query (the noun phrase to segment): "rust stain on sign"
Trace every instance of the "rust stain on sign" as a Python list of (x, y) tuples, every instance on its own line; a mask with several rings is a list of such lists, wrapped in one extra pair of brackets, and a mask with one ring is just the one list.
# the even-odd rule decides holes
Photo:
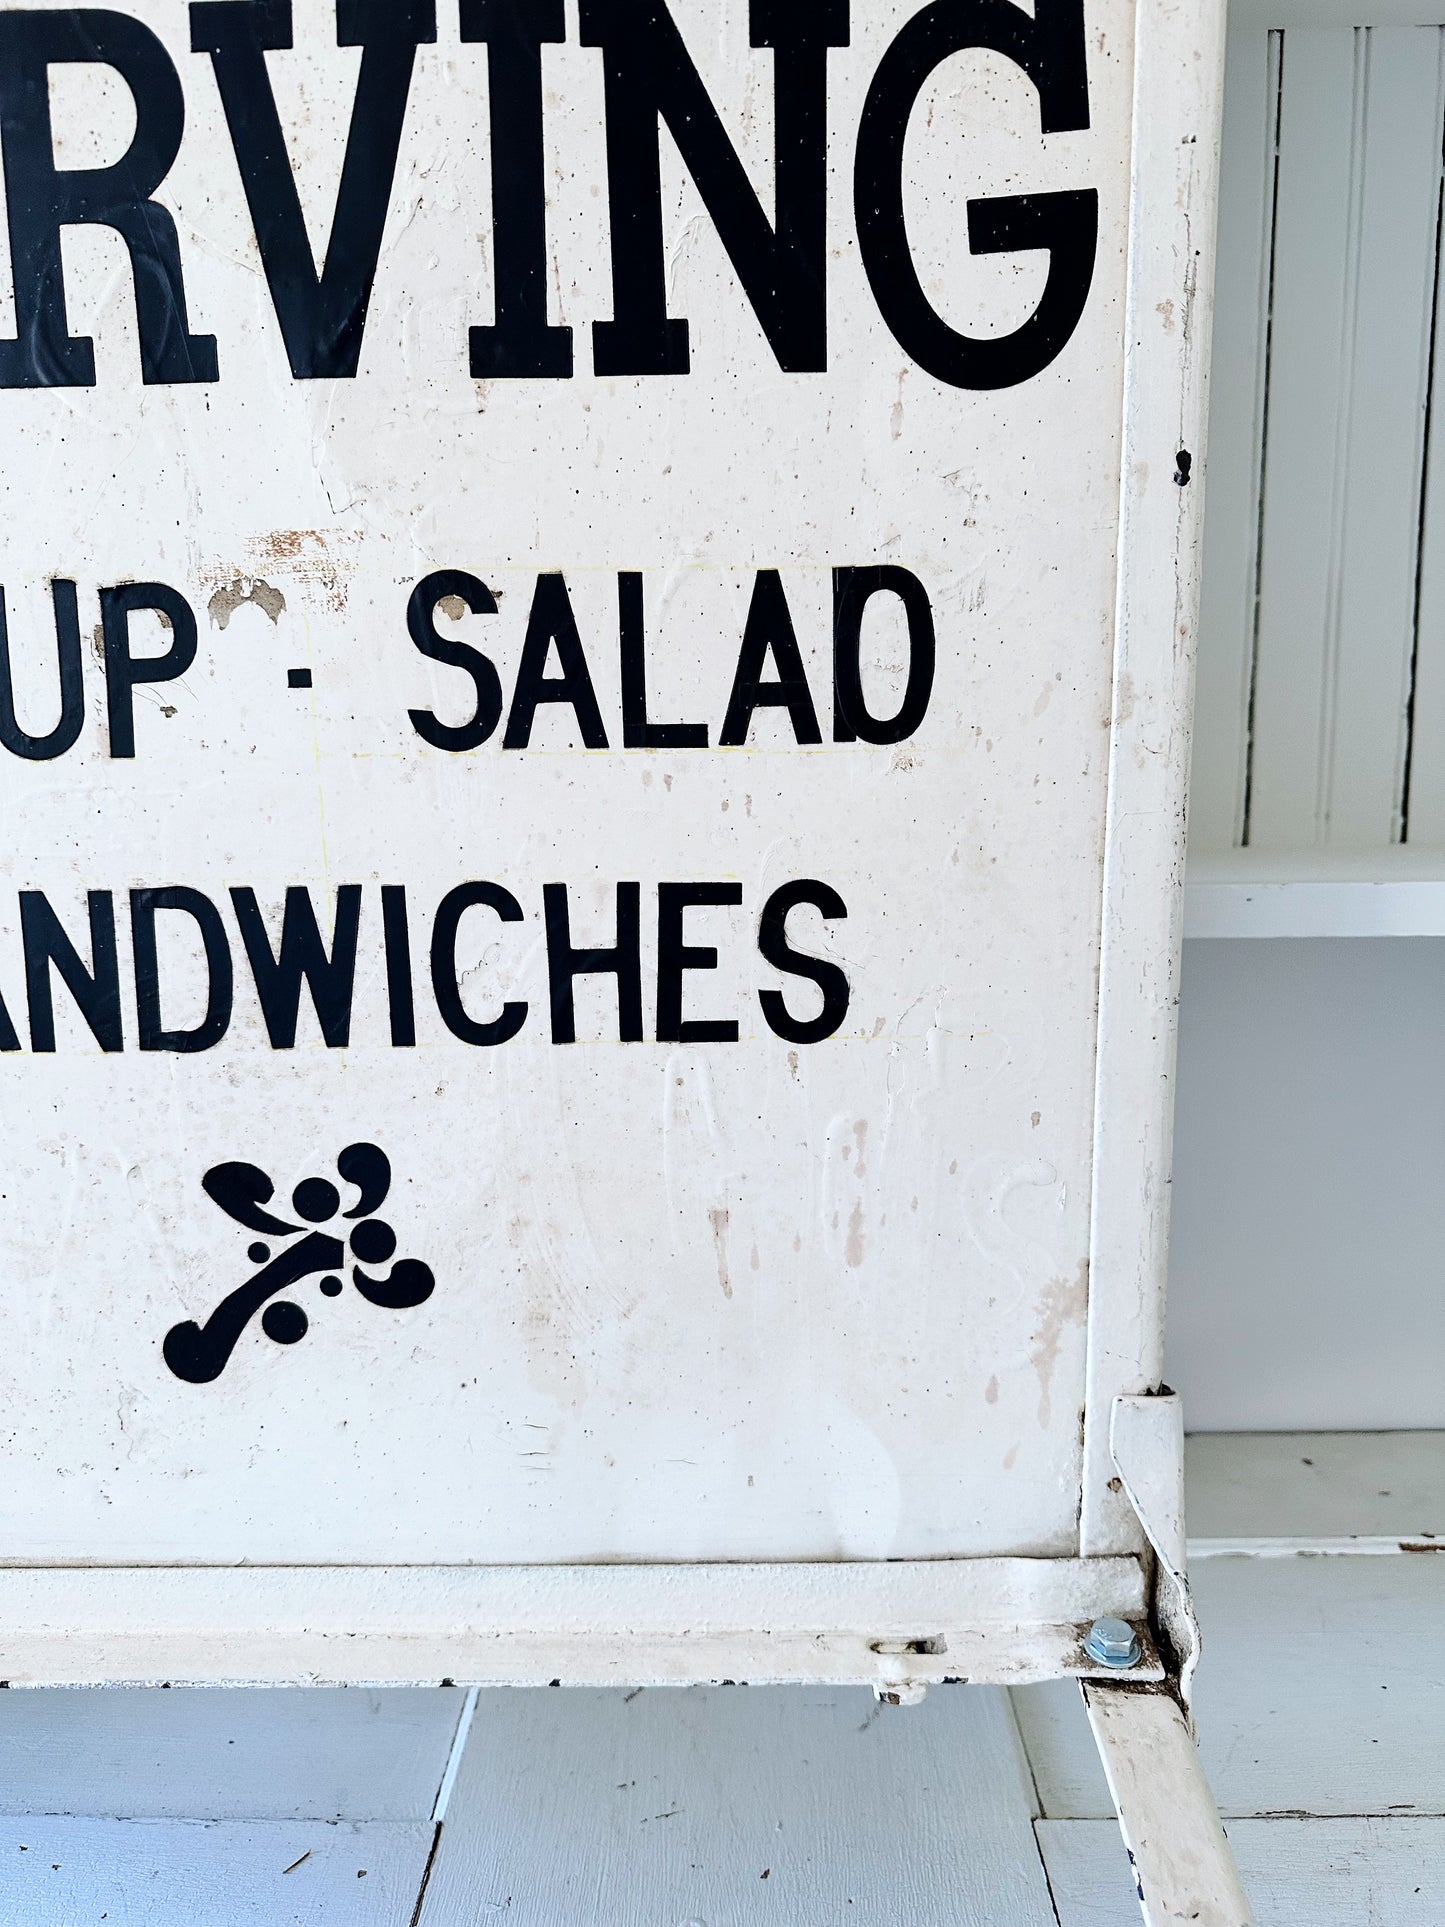
[(709, 1209), (708, 1216), (712, 1228), (715, 1246), (719, 1281), (724, 1297), (730, 1300), (733, 1296), (733, 1287), (730, 1280), (726, 1241), (726, 1236), (730, 1212), (721, 1206)]

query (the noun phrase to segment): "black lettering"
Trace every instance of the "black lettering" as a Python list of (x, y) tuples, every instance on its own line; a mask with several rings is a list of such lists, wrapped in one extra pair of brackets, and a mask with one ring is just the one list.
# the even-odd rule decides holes
[(808, 1044), (820, 1042), (834, 1034), (845, 1019), (850, 1004), (850, 987), (845, 973), (837, 964), (797, 952), (789, 942), (786, 927), (788, 913), (801, 904), (813, 905), (826, 918), (846, 918), (848, 911), (841, 897), (830, 886), (808, 878), (787, 883), (772, 894), (763, 909), (757, 946), (765, 960), (784, 973), (812, 980), (822, 992), (824, 1004), (816, 1017), (807, 1021), (791, 1017), (780, 992), (769, 990), (759, 991), (759, 1000), (767, 1023), (774, 1034), (790, 1042)]
[(431, 976), (437, 1007), (450, 1033), (468, 1044), (485, 1047), (500, 1045), (519, 1034), (528, 1014), (528, 1004), (518, 1001), (505, 1002), (500, 1017), (487, 1023), (473, 1019), (466, 1010), (461, 997), (456, 964), (456, 943), (460, 920), (467, 909), (476, 906), (490, 908), (503, 923), (523, 922), (523, 910), (515, 898), (501, 886), (485, 882), (470, 882), (451, 890), (439, 905), (433, 927), (431, 946)]
[(1037, 0), (1032, 16), (1008, 0), (934, 0), (909, 20), (884, 56), (871, 84), (860, 121), (855, 170), (855, 214), (861, 257), (880, 313), (903, 350), (938, 380), (968, 390), (998, 389), (1026, 381), (1044, 370), (1068, 343), (1081, 317), (1089, 293), (1097, 247), (1098, 197), (1094, 190), (971, 199), (967, 204), (969, 246), (975, 254), (1046, 249), (1050, 260), (1045, 288), (1035, 312), (1010, 335), (981, 338), (957, 333), (933, 308), (919, 279), (909, 246), (904, 209), (903, 166), (908, 121), (923, 85), (942, 61), (967, 48), (988, 48), (1021, 67), (1038, 90), (1043, 134), (1089, 127), (1083, 0)]
[[(107, 687), (107, 715), (111, 758), (134, 758), (134, 686), (173, 680), (185, 674), (194, 661), (197, 649), (197, 626), (189, 604), (176, 591), (161, 583), (138, 583), (100, 590), (100, 600)], [(171, 645), (162, 655), (151, 657), (132, 658), (129, 648), (129, 616), (137, 609), (158, 611), (171, 630)]]
[(57, 578), (51, 582), (59, 665), (60, 717), (55, 728), (46, 736), (33, 736), (20, 729), (15, 708), (14, 687), (4, 593), (0, 587), (0, 744), (16, 756), (35, 761), (51, 760), (67, 752), (77, 740), (84, 718), (81, 641), (75, 583)]
[[(861, 740), (874, 744), (892, 744), (905, 740), (919, 728), (927, 712), (935, 675), (936, 643), (931, 604), (922, 583), (908, 571), (892, 565), (834, 569), (834, 741), (842, 742)], [(904, 603), (909, 637), (909, 667), (901, 706), (893, 718), (881, 721), (869, 713), (862, 686), (860, 656), (863, 612), (871, 597), (884, 591), (897, 595)]]
[[(81, 224), (107, 225), (120, 234), (130, 257), (144, 383), (213, 382), (219, 377), (215, 337), (190, 333), (175, 222), (151, 197), (177, 157), (184, 125), (184, 101), (177, 73), (155, 33), (121, 12), (88, 8), (0, 11), (0, 132), (17, 322), (17, 339), (0, 341), (0, 388), (95, 385), (93, 341), (69, 334), (60, 243), (61, 228)], [(134, 99), (137, 129), (126, 155), (110, 167), (62, 170), (55, 167), (47, 68), (64, 63), (103, 63), (121, 74)]]
[(552, 1034), (555, 1045), (576, 1042), (574, 980), (581, 974), (614, 974), (618, 981), (619, 1035), (621, 1042), (640, 1042), (643, 1038), (640, 949), (640, 886), (635, 882), (621, 882), (616, 885), (617, 941), (614, 948), (572, 948), (566, 885), (546, 884), (543, 889), (548, 960)]
[[(583, 744), (590, 749), (606, 749), (608, 743), (592, 680), (563, 576), (558, 572), (538, 576), (503, 745), (507, 749), (528, 748), (537, 707), (545, 703), (565, 703), (573, 707)], [(553, 643), (564, 674), (558, 678), (547, 678), (544, 673)]]
[(230, 894), (273, 1049), (291, 1049), (295, 1044), (302, 980), (309, 990), (325, 1043), (331, 1048), (346, 1047), (349, 1039), (361, 902), (361, 885), (339, 886), (333, 943), (328, 955), (307, 888), (294, 886), (287, 889), (279, 954), (273, 954), (254, 890), (234, 887)]
[(643, 577), (637, 572), (621, 572), (618, 578), (621, 699), (623, 719), (624, 748), (706, 748), (709, 735), (705, 723), (653, 723), (648, 720), (647, 707)]
[[(721, 746), (740, 746), (746, 743), (754, 713), (761, 707), (786, 707), (798, 744), (819, 744), (822, 738), (790, 612), (779, 573), (775, 569), (758, 572), (745, 628), (735, 677), (719, 741)], [(779, 672), (779, 681), (764, 683), (761, 679), (770, 651)]]
[(2, 995), (0, 995), (0, 1053), (19, 1051), (22, 1047), (19, 1037)]
[[(232, 1015), (233, 983), (231, 951), (219, 910), (207, 897), (192, 888), (176, 887), (131, 890), (130, 909), (137, 1007), (139, 1047), (142, 1051), (164, 1051), (188, 1054), (210, 1049), (224, 1037)], [(199, 927), (205, 951), (208, 983), (206, 1013), (200, 1024), (189, 1030), (169, 1030), (163, 1027), (155, 918), (162, 909), (188, 914)]]
[(712, 970), (718, 967), (718, 951), (712, 946), (690, 946), (684, 943), (684, 912), (691, 906), (736, 906), (742, 903), (741, 883), (660, 883), (658, 887), (658, 941), (656, 1034), (659, 1042), (738, 1042), (739, 1030), (737, 1021), (683, 1019), (683, 972), (690, 970)]
[(395, 1047), (415, 1047), (416, 1039), (410, 940), (405, 887), (386, 885), (381, 890), (391, 1043)]
[(32, 1051), (50, 1053), (57, 1050), (51, 977), (52, 966), (69, 991), (102, 1051), (113, 1053), (124, 1049), (113, 900), (110, 891), (90, 891), (87, 897), (92, 963), (88, 970), (42, 892), (21, 891), (19, 896)]
[(474, 576), (459, 570), (437, 570), (418, 584), (408, 601), (407, 628), (417, 649), (428, 658), (462, 669), (471, 677), (475, 691), (474, 713), (466, 723), (454, 726), (441, 723), (431, 711), (409, 709), (409, 719), (423, 740), (438, 748), (456, 752), (468, 751), (488, 741), (500, 720), (504, 697), (497, 670), (489, 658), (469, 645), (441, 637), (435, 627), (434, 614), (437, 604), (445, 598), (459, 598), (473, 614), (495, 614), (498, 606), (490, 590)]
[(461, 0), (461, 40), (487, 43), (490, 126), (495, 325), (470, 329), (470, 371), (474, 378), (570, 378), (573, 372), (572, 329), (547, 323), (546, 187), (544, 169), (541, 47), (565, 39), (564, 0)]
[(361, 63), (324, 270), (318, 277), (265, 56), (293, 46), (291, 0), (197, 0), (190, 8), (192, 49), (210, 53), (273, 304), (293, 375), (296, 379), (351, 378), (356, 374), (391, 192), (417, 47), (436, 41), (434, 0), (336, 0), (337, 45), (362, 47)]
[(603, 50), (614, 319), (593, 324), (595, 373), (610, 376), (686, 373), (690, 364), (688, 322), (667, 317), (660, 183), (659, 122), (666, 125), (694, 181), (781, 368), (815, 372), (827, 366), (826, 260), (827, 50), (849, 43), (848, 0), (750, 0), (750, 42), (775, 51), (775, 227), (770, 225), (663, 0), (580, 0), (581, 42)]

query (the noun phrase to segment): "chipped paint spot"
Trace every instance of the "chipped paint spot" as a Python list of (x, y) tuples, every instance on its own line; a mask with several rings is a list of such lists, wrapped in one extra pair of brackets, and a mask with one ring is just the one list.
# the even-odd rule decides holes
[(232, 617), (240, 607), (249, 604), (261, 610), (275, 626), (287, 606), (284, 594), (261, 577), (248, 578), (237, 576), (211, 594), (207, 606), (211, 622), (223, 632), (228, 628)]
[(904, 413), (904, 386), (908, 370), (906, 365), (900, 372), (898, 383), (898, 391), (890, 412), (890, 437), (894, 442), (901, 438)]

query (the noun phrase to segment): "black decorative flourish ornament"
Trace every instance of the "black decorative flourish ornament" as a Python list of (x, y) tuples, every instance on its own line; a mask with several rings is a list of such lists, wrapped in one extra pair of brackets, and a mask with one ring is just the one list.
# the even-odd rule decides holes
[[(343, 1213), (341, 1191), (326, 1178), (307, 1177), (292, 1191), (291, 1208), (299, 1223), (288, 1222), (267, 1210), (276, 1188), (265, 1172), (246, 1162), (227, 1162), (211, 1168), (201, 1180), (204, 1191), (235, 1222), (270, 1239), (297, 1239), (274, 1257), (269, 1243), (252, 1242), (246, 1254), (261, 1269), (222, 1300), (203, 1325), (189, 1320), (172, 1327), (163, 1343), (166, 1366), (179, 1378), (193, 1384), (211, 1383), (222, 1374), (250, 1320), (260, 1311), (262, 1331), (277, 1344), (292, 1345), (307, 1335), (310, 1320), (302, 1307), (277, 1295), (308, 1277), (319, 1276), (322, 1295), (340, 1296), (349, 1247), (354, 1288), (370, 1303), (388, 1309), (407, 1309), (423, 1303), (434, 1291), (435, 1279), (430, 1267), (410, 1257), (396, 1261), (384, 1276), (372, 1276), (360, 1266), (384, 1267), (397, 1251), (397, 1237), (391, 1226), (374, 1215), (389, 1195), (392, 1168), (384, 1152), (374, 1144), (356, 1143), (342, 1150), (335, 1164), (341, 1180), (359, 1193), (356, 1202)], [(337, 1235), (319, 1228), (341, 1218)]]

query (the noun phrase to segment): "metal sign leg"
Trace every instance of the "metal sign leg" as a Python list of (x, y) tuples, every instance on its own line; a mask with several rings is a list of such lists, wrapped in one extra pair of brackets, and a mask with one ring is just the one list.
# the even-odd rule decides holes
[(1090, 1681), (1082, 1684), (1083, 1695), (1132, 1866), (1146, 1927), (1174, 1927), (1174, 1923), (1190, 1923), (1190, 1927), (1256, 1927), (1198, 1753), (1179, 1705), (1167, 1691)]

